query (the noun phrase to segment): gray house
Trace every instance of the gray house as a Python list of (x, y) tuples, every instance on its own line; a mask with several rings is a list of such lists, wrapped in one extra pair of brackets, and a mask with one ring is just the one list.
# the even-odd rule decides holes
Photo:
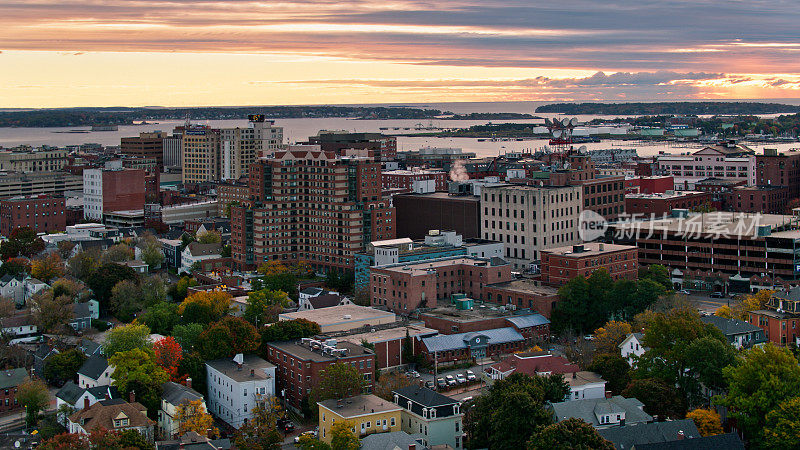
[(745, 348), (749, 348), (755, 345), (764, 343), (768, 341), (764, 334), (764, 331), (760, 328), (747, 322), (736, 319), (729, 319), (713, 315), (700, 317), (705, 324), (712, 325), (721, 331), (726, 337), (732, 345), (738, 349)]
[(560, 422), (573, 417), (584, 421), (599, 429), (636, 424), (648, 423), (653, 421), (653, 417), (643, 411), (644, 404), (636, 398), (625, 398), (621, 396), (614, 396), (610, 398), (576, 400), (549, 404), (550, 409), (556, 422)]

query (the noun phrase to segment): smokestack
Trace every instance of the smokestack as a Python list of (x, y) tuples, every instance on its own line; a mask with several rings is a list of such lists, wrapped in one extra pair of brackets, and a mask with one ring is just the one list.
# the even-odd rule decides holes
[(612, 398), (612, 392), (610, 390), (606, 390), (605, 393), (605, 398), (608, 399)]
[(416, 445), (412, 443), (408, 445), (408, 450), (416, 450)]
[(237, 363), (237, 370), (240, 371), (242, 370), (242, 365), (241, 363)]

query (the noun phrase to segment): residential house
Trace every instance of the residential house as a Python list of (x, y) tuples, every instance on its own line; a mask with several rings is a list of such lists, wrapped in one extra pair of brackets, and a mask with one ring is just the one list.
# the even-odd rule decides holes
[(576, 365), (571, 363), (563, 357), (550, 354), (546, 352), (537, 352), (533, 353), (522, 353), (509, 355), (501, 361), (490, 366), (487, 370), (492, 379), (500, 380), (514, 373), (522, 373), (532, 376), (546, 376), (554, 374), (561, 374), (570, 387), (570, 392), (564, 401), (584, 399), (603, 398), (605, 394), (606, 381), (594, 372), (583, 371)]
[(80, 342), (78, 343), (77, 348), (83, 352), (87, 357), (94, 355), (102, 355), (102, 346), (99, 344), (91, 340), (86, 338), (82, 338)]
[(92, 388), (98, 386), (108, 386), (112, 384), (113, 378), (114, 367), (110, 365), (105, 357), (95, 354), (88, 358), (77, 372), (78, 376), (78, 385), (83, 388)]
[(690, 419), (680, 419), (661, 422), (645, 423), (606, 428), (598, 430), (599, 434), (614, 445), (617, 450), (626, 450), (637, 448), (641, 445), (648, 444), (669, 442), (678, 440), (689, 439), (695, 439), (701, 436), (694, 422)]
[(643, 333), (630, 333), (618, 346), (620, 349), (622, 358), (628, 361), (629, 365), (633, 366), (635, 362), (635, 358), (639, 357), (645, 353), (648, 349), (642, 344), (644, 336)]
[(598, 429), (620, 426), (653, 422), (653, 417), (643, 411), (644, 404), (636, 398), (627, 398), (620, 396), (615, 396), (608, 398), (576, 400), (549, 404), (548, 406), (552, 413), (555, 421), (559, 422), (571, 418), (578, 418)]
[(232, 359), (220, 359), (206, 362), (207, 373), (206, 378), (208, 389), (208, 407), (210, 412), (233, 427), (238, 429), (244, 422), (252, 417), (252, 410), (258, 400), (264, 397), (274, 396), (276, 391), (275, 379), (276, 375), (276, 366), (255, 355), (246, 355), (238, 354)]
[(60, 353), (55, 347), (47, 343), (40, 343), (36, 348), (36, 349), (33, 353), (34, 361), (32, 373), (37, 374), (43, 374), (44, 368), (48, 358), (49, 358), (53, 355)]
[(156, 442), (156, 450), (228, 450), (233, 448), (230, 439), (217, 439), (213, 440), (194, 431), (191, 431), (186, 433), (178, 439), (165, 440)]
[(729, 319), (713, 315), (701, 316), (701, 319), (704, 323), (712, 325), (721, 331), (726, 337), (732, 345), (738, 349), (749, 348), (755, 345), (767, 342), (764, 332), (761, 328), (747, 322), (736, 319)]
[(24, 305), (25, 301), (25, 295), (24, 282), (25, 276), (20, 274), (11, 276), (13, 275), (5, 274), (0, 280), (0, 296), (11, 299), (18, 305)]
[(0, 371), (0, 413), (4, 413), (22, 408), (23, 407), (16, 398), (17, 388), (29, 375), (25, 368), (21, 368), (8, 369)]
[(123, 265), (129, 267), (139, 274), (147, 274), (149, 271), (149, 265), (141, 260), (132, 260), (128, 261), (118, 262), (118, 264)]
[(430, 446), (447, 445), (456, 450), (463, 448), (464, 440), (463, 413), (461, 409), (461, 402), (436, 392), (426, 387), (411, 386), (402, 388), (393, 391), (394, 403), (403, 408), (401, 415), (401, 429), (410, 434), (421, 434), (423, 445)]
[(73, 316), (70, 320), (70, 326), (78, 332), (91, 327), (91, 323), (94, 314), (90, 305), (90, 302), (78, 303), (74, 303), (72, 306), (73, 312)]
[(192, 273), (192, 268), (194, 264), (204, 260), (217, 258), (221, 257), (221, 244), (202, 244), (198, 242), (192, 242), (181, 252), (181, 265), (178, 273)]
[(169, 267), (177, 268), (181, 267), (181, 261), (182, 247), (183, 243), (181, 239), (168, 239), (158, 239), (162, 246), (162, 251), (165, 257), (164, 263)]
[(104, 428), (111, 431), (135, 430), (142, 434), (148, 441), (154, 441), (154, 422), (147, 417), (147, 408), (136, 401), (132, 393), (130, 403), (120, 399), (101, 400), (70, 415), (68, 419), (67, 429), (71, 433), (88, 434), (96, 428)]
[(0, 326), (2, 326), (2, 334), (11, 338), (10, 344), (21, 342), (31, 342), (37, 340), (41, 335), (32, 314), (28, 311), (26, 312), (21, 312), (12, 316), (4, 318), (0, 321)]
[(736, 433), (732, 432), (731, 433), (701, 437), (689, 440), (681, 439), (660, 443), (641, 444), (634, 447), (633, 450), (706, 450), (713, 449), (736, 450), (745, 450), (745, 445)]
[[(353, 305), (352, 301), (346, 297), (342, 296), (336, 292), (328, 291), (318, 288), (313, 287), (311, 288), (306, 288), (300, 291), (300, 297), (298, 300), (298, 311), (306, 311), (342, 305)], [(319, 291), (319, 293), (315, 295), (304, 295), (304, 293), (309, 291)]]
[(183, 404), (200, 400), (202, 407), (202, 411), (206, 412), (204, 397), (199, 393), (191, 388), (191, 379), (187, 379), (187, 385), (180, 384), (173, 382), (167, 382), (162, 385), (161, 406), (158, 415), (158, 429), (162, 436), (171, 438), (177, 436), (179, 432), (180, 423), (177, 418), (178, 407)]
[(353, 424), (353, 431), (360, 436), (364, 436), (375, 433), (392, 432), (401, 431), (402, 408), (394, 403), (390, 402), (371, 394), (364, 394), (342, 399), (331, 399), (318, 402), (319, 414), (318, 439), (330, 445), (332, 439), (331, 428), (335, 422), (347, 421)]
[[(102, 400), (115, 399), (120, 398), (118, 389), (114, 386), (98, 386), (86, 389), (79, 386), (72, 381), (67, 381), (56, 394), (56, 410), (58, 411), (63, 405), (67, 405), (74, 411), (86, 408)], [(61, 418), (59, 422), (66, 426), (66, 418), (62, 422)]]
[(32, 277), (27, 277), (24, 281), (24, 298), (26, 301), (31, 298), (40, 291), (44, 289), (49, 288), (48, 284), (42, 281)]
[(403, 431), (397, 431), (395, 432), (377, 433), (368, 435), (360, 440), (361, 450), (404, 450), (409, 449), (420, 450), (427, 450), (430, 448), (423, 444), (421, 437), (416, 434), (413, 436)]

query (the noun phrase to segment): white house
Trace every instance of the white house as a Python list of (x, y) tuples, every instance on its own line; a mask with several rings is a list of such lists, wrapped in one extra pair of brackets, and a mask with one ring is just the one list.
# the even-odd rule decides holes
[(0, 296), (11, 299), (17, 304), (21, 305), (25, 303), (25, 297), (24, 276), (20, 275), (12, 276), (7, 274), (0, 278)]
[[(56, 393), (56, 410), (58, 411), (62, 405), (66, 405), (75, 411), (83, 409), (103, 400), (115, 398), (119, 398), (119, 394), (117, 388), (113, 386), (98, 386), (93, 388), (87, 389), (82, 388), (70, 380)], [(59, 422), (66, 426), (66, 421), (64, 417), (58, 417)]]
[(222, 359), (206, 362), (208, 394), (208, 407), (210, 412), (233, 427), (238, 429), (246, 420), (252, 419), (252, 409), (259, 399), (275, 395), (275, 382), (276, 366), (255, 355), (246, 355), (238, 354), (232, 359)]
[(298, 311), (305, 311), (341, 305), (351, 305), (354, 303), (349, 299), (342, 296), (337, 292), (331, 291), (316, 287), (303, 288), (299, 293), (298, 304)]
[(99, 386), (110, 386), (113, 381), (114, 366), (109, 365), (108, 360), (104, 357), (97, 355), (93, 355), (88, 358), (77, 372), (78, 376), (78, 386), (85, 389), (89, 389)]
[(206, 413), (206, 408), (204, 398), (200, 393), (191, 388), (191, 379), (189, 378), (186, 385), (171, 382), (167, 382), (162, 385), (161, 407), (158, 413), (158, 427), (162, 434), (166, 438), (173, 438), (179, 433), (180, 422), (175, 419), (180, 405), (194, 401), (201, 401), (201, 411)]
[(28, 342), (36, 340), (40, 337), (40, 333), (32, 315), (30, 313), (26, 314), (19, 314), (5, 318), (0, 323), (2, 327), (2, 335), (12, 338), (10, 344), (21, 342)]
[(566, 401), (574, 400), (593, 399), (605, 398), (606, 388), (606, 381), (596, 373), (587, 371), (580, 371), (569, 374), (563, 376), (570, 387), (570, 392)]
[(24, 296), (25, 300), (30, 299), (34, 295), (40, 291), (49, 287), (49, 285), (40, 280), (35, 278), (29, 277), (24, 280)]
[(209, 259), (221, 258), (221, 248), (220, 244), (202, 244), (198, 242), (192, 242), (185, 248), (181, 254), (181, 266), (178, 273), (192, 273), (192, 266), (197, 262)]
[(642, 344), (643, 338), (643, 333), (630, 333), (619, 346), (622, 358), (626, 360), (632, 367), (634, 364), (634, 358), (639, 357), (647, 351), (647, 348)]

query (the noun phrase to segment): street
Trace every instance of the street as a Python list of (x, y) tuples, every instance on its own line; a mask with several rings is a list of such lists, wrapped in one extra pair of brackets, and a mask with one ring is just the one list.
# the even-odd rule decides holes
[(686, 296), (686, 298), (697, 307), (701, 314), (714, 314), (715, 311), (722, 306), (729, 306), (733, 307), (741, 302), (741, 297), (739, 296), (732, 298), (727, 297), (725, 298), (711, 298), (707, 293), (692, 293)]

